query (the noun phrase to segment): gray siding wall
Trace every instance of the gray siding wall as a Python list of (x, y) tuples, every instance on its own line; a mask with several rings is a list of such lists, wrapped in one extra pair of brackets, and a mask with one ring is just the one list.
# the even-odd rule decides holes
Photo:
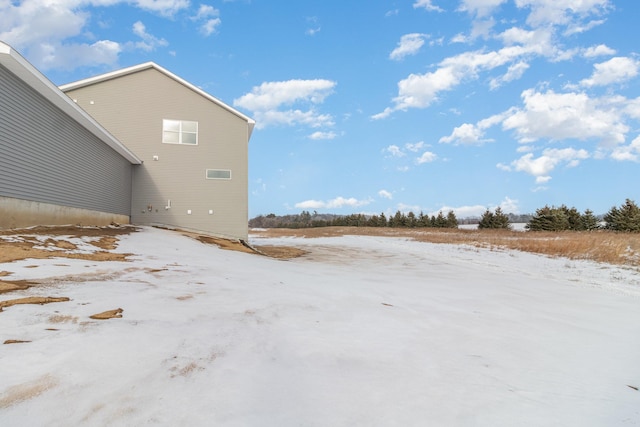
[(19, 79), (0, 64), (0, 196), (130, 216), (131, 208), (132, 166), (129, 162)]
[[(248, 149), (249, 129), (246, 121), (155, 69), (146, 69), (141, 71), (66, 92), (67, 94), (140, 158), (145, 162), (135, 169), (132, 212), (132, 222), (138, 224), (160, 224), (234, 238), (246, 239), (248, 232)], [(198, 121), (198, 145), (194, 146), (162, 143), (162, 119)], [(205, 179), (206, 169), (226, 169), (232, 171), (232, 180), (209, 180)], [(172, 208), (165, 209), (170, 199)]]

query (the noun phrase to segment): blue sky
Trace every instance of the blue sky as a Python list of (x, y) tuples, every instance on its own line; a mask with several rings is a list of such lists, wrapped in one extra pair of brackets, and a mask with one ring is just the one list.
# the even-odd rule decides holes
[(640, 202), (640, 61), (638, 44), (640, 3), (633, 1), (591, 0), (433, 0), (363, 1), (311, 0), (248, 0), (200, 2), (185, 0), (38, 0), (22, 1), (0, 0), (0, 40), (13, 46), (57, 85), (152, 60), (256, 120), (257, 124), (250, 143), (249, 214), (290, 214), (305, 210), (340, 214), (453, 211), (462, 218), (501, 206), (506, 212), (527, 213), (545, 205), (566, 205), (601, 213), (629, 198)]

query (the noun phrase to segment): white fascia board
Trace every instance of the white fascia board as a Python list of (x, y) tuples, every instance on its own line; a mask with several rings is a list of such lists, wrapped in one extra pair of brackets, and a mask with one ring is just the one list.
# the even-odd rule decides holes
[(16, 51), (8, 45), (0, 41), (0, 63), (19, 78), (58, 108), (81, 125), (123, 157), (133, 164), (141, 164), (142, 160), (140, 159), (112, 135), (87, 113), (77, 105), (64, 93)]
[(205, 98), (247, 122), (249, 130), (248, 137), (250, 138), (255, 126), (255, 120), (247, 116), (216, 98), (194, 85), (167, 70), (153, 62), (147, 62), (141, 64), (107, 73), (97, 76), (66, 84), (59, 87), (63, 92), (73, 90), (119, 77), (148, 69), (153, 68), (162, 73), (191, 90), (197, 93)]

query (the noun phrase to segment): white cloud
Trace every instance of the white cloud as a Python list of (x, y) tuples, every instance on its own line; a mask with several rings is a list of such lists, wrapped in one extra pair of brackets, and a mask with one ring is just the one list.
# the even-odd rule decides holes
[(457, 145), (481, 145), (486, 142), (490, 142), (494, 140), (484, 138), (485, 130), (503, 121), (505, 117), (509, 114), (511, 110), (507, 110), (509, 111), (495, 115), (479, 121), (476, 125), (467, 123), (455, 128), (449, 136), (440, 138), (439, 143), (453, 143)]
[(142, 42), (128, 41), (118, 42), (106, 39), (96, 40), (92, 33), (86, 27), (92, 20), (93, 7), (110, 7), (122, 4), (131, 5), (136, 8), (150, 11), (165, 17), (172, 17), (175, 13), (188, 7), (189, 0), (141, 0), (130, 2), (119, 0), (61, 0), (57, 1), (32, 0), (15, 2), (0, 1), (0, 39), (16, 48), (38, 68), (43, 70), (56, 69), (71, 69), (83, 66), (116, 65), (120, 52), (130, 49), (152, 50), (157, 47), (166, 45), (166, 41), (161, 38), (144, 39), (151, 36), (145, 31), (140, 32), (144, 37)]
[(233, 105), (251, 110), (255, 118), (257, 127), (261, 128), (271, 125), (292, 125), (303, 124), (313, 127), (330, 126), (335, 124), (331, 115), (317, 113), (313, 108), (306, 111), (298, 109), (279, 110), (284, 106), (289, 106), (295, 104), (306, 104), (316, 105), (322, 103), (326, 97), (332, 93), (336, 83), (329, 80), (315, 79), (313, 80), (293, 80), (274, 82), (266, 82), (253, 88), (252, 91), (234, 100)]
[(427, 10), (428, 11), (443, 12), (444, 10), (436, 5), (433, 4), (433, 0), (416, 0), (414, 4), (413, 5), (414, 8), (423, 8)]
[(629, 145), (618, 146), (614, 148), (611, 154), (611, 158), (618, 161), (629, 161), (640, 162), (640, 136), (634, 139)]
[(464, 44), (469, 42), (470, 40), (471, 39), (467, 36), (461, 33), (458, 33), (451, 38), (451, 42), (452, 44), (459, 43)]
[(519, 45), (528, 47), (532, 52), (544, 55), (550, 56), (554, 49), (555, 49), (552, 42), (553, 34), (553, 30), (550, 28), (540, 28), (532, 30), (528, 30), (518, 27), (512, 27), (495, 36), (497, 39), (502, 41), (507, 46), (515, 46)]
[(256, 121), (256, 128), (261, 129), (270, 126), (277, 126), (281, 125), (288, 126), (304, 125), (312, 128), (329, 127), (333, 126), (335, 123), (332, 116), (328, 114), (322, 114), (312, 109), (306, 111), (289, 109), (282, 111), (277, 110), (259, 111), (255, 111), (251, 114)]
[(135, 48), (148, 52), (152, 51), (161, 46), (167, 46), (168, 42), (162, 38), (158, 38), (148, 33), (145, 26), (141, 21), (136, 21), (133, 25), (132, 29), (133, 33), (142, 39), (142, 41), (134, 43)]
[(217, 18), (213, 18), (205, 21), (200, 27), (200, 31), (203, 35), (208, 36), (216, 32), (218, 27), (221, 23), (221, 19)]
[[(179, 11), (188, 8), (190, 4), (189, 0), (137, 0), (133, 3), (140, 8), (155, 12), (163, 16), (172, 16)], [(114, 4), (119, 1), (115, 0), (110, 2), (107, 0), (106, 3)]]
[(583, 93), (556, 93), (550, 90), (544, 93), (529, 89), (522, 93), (524, 107), (520, 109), (513, 109), (503, 122), (503, 129), (514, 130), (520, 143), (528, 143), (544, 138), (553, 140), (574, 139), (582, 140), (596, 139), (606, 144), (616, 144), (624, 141), (629, 128), (624, 122), (623, 113), (620, 108), (623, 100), (615, 98), (591, 98)]
[(196, 15), (191, 18), (194, 21), (200, 22), (199, 32), (205, 36), (208, 36), (216, 32), (218, 27), (222, 22), (220, 18), (219, 19), (220, 12), (219, 10), (209, 5), (201, 4), (198, 9)]
[[(406, 78), (398, 82), (398, 96), (393, 99), (395, 106), (386, 108), (383, 112), (374, 115), (370, 118), (376, 120), (386, 118), (394, 112), (400, 110), (404, 111), (410, 108), (426, 108), (436, 101), (441, 92), (450, 91), (466, 80), (477, 79), (480, 72), (492, 70), (518, 60), (522, 57), (535, 54), (540, 55), (545, 53), (545, 43), (532, 43), (528, 45), (520, 45), (508, 46), (496, 51), (485, 52), (481, 51), (466, 52), (443, 60), (435, 71), (422, 74), (411, 74)], [(513, 78), (519, 71), (524, 71), (522, 64), (511, 71)]]
[(530, 9), (530, 13), (527, 19), (527, 23), (533, 27), (552, 25), (571, 25), (576, 26), (579, 20), (587, 18), (592, 15), (602, 15), (612, 7), (610, 0), (515, 0), (515, 3), (518, 8), (526, 8)]
[(461, 0), (460, 5), (458, 9), (460, 11), (467, 12), (471, 14), (479, 17), (483, 17), (488, 15), (496, 8), (508, 0)]
[(74, 44), (56, 45), (44, 43), (34, 47), (31, 51), (32, 55), (39, 59), (36, 63), (39, 68), (44, 70), (55, 69), (70, 70), (80, 65), (93, 66), (104, 64), (115, 65), (118, 60), (118, 56), (123, 49), (118, 43), (107, 40), (101, 40), (91, 44)]
[(599, 56), (606, 56), (613, 55), (617, 52), (615, 50), (609, 47), (604, 44), (599, 44), (601, 45), (592, 46), (583, 50), (583, 56), (587, 58), (591, 58)]
[(331, 200), (325, 201), (313, 200), (309, 200), (301, 202), (295, 204), (295, 207), (301, 209), (337, 209), (345, 207), (357, 207), (364, 206), (372, 202), (372, 199), (359, 200), (355, 198), (345, 198), (340, 196)]
[(394, 157), (402, 157), (406, 154), (402, 151), (402, 149), (396, 145), (391, 145), (387, 147), (383, 150), (389, 153)]
[(519, 201), (508, 197), (505, 197), (503, 201), (499, 204), (499, 206), (504, 213), (509, 213), (518, 214), (519, 212)]
[(594, 20), (584, 23), (578, 22), (569, 24), (563, 35), (568, 36), (575, 34), (583, 33), (588, 31), (597, 26), (604, 24), (607, 21), (603, 20)]
[(580, 161), (590, 157), (588, 152), (583, 149), (577, 150), (573, 148), (554, 149), (545, 149), (540, 157), (534, 158), (534, 153), (527, 153), (520, 158), (513, 161), (510, 165), (498, 164), (497, 167), (506, 171), (519, 171), (527, 173), (535, 177), (538, 184), (547, 183), (551, 178), (550, 174), (560, 163), (565, 163), (567, 167), (574, 167), (578, 165)]
[(378, 192), (378, 195), (383, 198), (389, 199), (389, 200), (393, 199), (393, 194), (390, 192), (386, 190), (383, 189)]
[(393, 60), (401, 60), (405, 57), (409, 55), (415, 55), (425, 43), (425, 39), (429, 35), (418, 33), (410, 33), (402, 36), (399, 42), (397, 47), (390, 53), (389, 58)]
[(510, 66), (505, 74), (499, 77), (490, 80), (490, 89), (493, 90), (497, 89), (505, 83), (520, 79), (529, 66), (526, 62), (521, 61)]
[(310, 36), (314, 36), (317, 33), (321, 31), (321, 27), (316, 27), (314, 28), (310, 28), (305, 31), (305, 34)]
[(440, 138), (439, 143), (450, 143), (454, 142), (455, 144), (470, 145), (480, 144), (486, 140), (482, 139), (485, 131), (472, 124), (466, 123), (454, 128), (452, 134), (448, 136)]
[(432, 152), (426, 151), (421, 156), (416, 159), (416, 163), (419, 164), (430, 163), (436, 160), (437, 159), (437, 155), (436, 154)]
[(327, 96), (331, 94), (336, 84), (334, 81), (319, 79), (312, 80), (293, 80), (273, 82), (265, 82), (260, 85), (253, 88), (251, 92), (242, 96), (234, 101), (234, 105), (254, 111), (264, 111), (277, 108), (283, 105), (290, 105), (296, 102), (306, 102), (314, 104), (322, 103)]
[(582, 80), (580, 84), (587, 87), (596, 86), (603, 86), (617, 83), (621, 83), (631, 79), (637, 76), (640, 68), (640, 61), (626, 57), (614, 57), (607, 61), (594, 65), (594, 72), (590, 78)]
[(321, 29), (320, 25), (318, 25), (318, 18), (315, 16), (310, 16), (312, 17), (307, 17), (306, 21), (312, 26), (305, 31), (305, 34), (309, 36), (313, 36), (322, 30)]
[(410, 151), (415, 152), (416, 152), (423, 148), (425, 145), (424, 141), (420, 141), (416, 143), (409, 143), (405, 144), (405, 148)]
[(326, 132), (317, 131), (313, 133), (307, 138), (314, 140), (329, 140), (334, 139), (338, 136), (337, 135), (336, 133), (332, 131)]
[(478, 217), (482, 215), (486, 211), (486, 207), (482, 205), (467, 205), (455, 207), (444, 205), (440, 209), (427, 213), (427, 215), (432, 216), (437, 216), (441, 211), (445, 216), (451, 211), (453, 211), (457, 218), (461, 218)]

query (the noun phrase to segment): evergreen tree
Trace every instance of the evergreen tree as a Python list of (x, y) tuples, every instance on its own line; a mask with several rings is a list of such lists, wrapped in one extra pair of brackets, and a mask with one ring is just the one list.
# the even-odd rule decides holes
[(582, 229), (588, 231), (597, 230), (599, 227), (598, 220), (591, 210), (587, 209), (581, 217)]
[(567, 230), (569, 223), (565, 213), (561, 208), (550, 207), (546, 205), (542, 208), (538, 209), (533, 217), (525, 227), (527, 230), (534, 231), (560, 231)]
[(605, 228), (616, 231), (631, 232), (640, 232), (640, 208), (630, 199), (626, 199), (625, 203), (620, 208), (614, 207), (603, 217), (606, 224)]
[(488, 208), (482, 216), (478, 225), (478, 229), (510, 229), (511, 227), (509, 219), (509, 216), (503, 213), (500, 207), (497, 207), (494, 214)]
[(435, 227), (442, 228), (448, 227), (447, 226), (447, 221), (442, 212), (443, 211), (440, 211), (435, 219)]
[(560, 206), (560, 210), (565, 217), (567, 222), (567, 229), (574, 231), (580, 231), (584, 229), (580, 214), (575, 207), (568, 208), (564, 205)]
[(379, 217), (379, 226), (384, 227), (388, 226), (388, 222), (386, 217), (384, 213), (385, 212), (382, 212)]
[(413, 212), (409, 212), (406, 217), (406, 226), (410, 228), (412, 228), (416, 227), (417, 223), (417, 219), (414, 213)]
[(421, 211), (418, 217), (418, 221), (417, 226), (420, 227), (430, 227), (430, 220), (428, 216), (429, 215), (426, 215)]
[(449, 211), (449, 212), (446, 219), (446, 223), (445, 227), (450, 228), (458, 228), (458, 221), (453, 211)]
[(486, 209), (486, 210), (482, 215), (478, 224), (478, 229), (489, 229), (493, 228), (494, 220), (494, 213), (493, 213), (488, 209)]

